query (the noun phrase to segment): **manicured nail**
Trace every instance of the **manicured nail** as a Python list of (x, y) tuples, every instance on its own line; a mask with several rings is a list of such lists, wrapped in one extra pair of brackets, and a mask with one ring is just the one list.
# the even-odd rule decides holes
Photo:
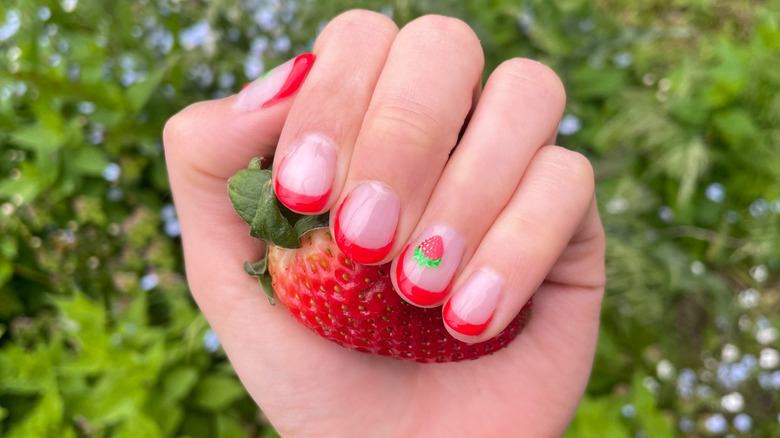
[(446, 297), (450, 290), (453, 276), (461, 261), (465, 248), (465, 241), (461, 235), (451, 227), (446, 225), (437, 224), (427, 228), (410, 244), (405, 247), (396, 261), (393, 269), (394, 277), (398, 290), (410, 302), (419, 306), (431, 306), (440, 304)]
[(465, 335), (476, 336), (484, 332), (491, 321), (503, 289), (503, 278), (492, 270), (480, 269), (472, 274), (468, 279), (454, 294), (444, 306), (443, 311), (443, 318), (446, 324), (454, 330)]
[(294, 94), (299, 88), (314, 63), (315, 55), (306, 53), (282, 64), (245, 86), (238, 95), (234, 104), (237, 111), (242, 112), (249, 112), (261, 108), (266, 108), (275, 104)]
[(328, 137), (318, 134), (306, 134), (294, 143), (287, 154), (281, 160), (275, 183), (275, 189), (278, 199), (286, 206), (292, 210), (301, 213), (315, 213), (323, 209), (329, 198), (336, 169), (337, 147)]
[(385, 184), (375, 181), (366, 181), (355, 187), (344, 200), (338, 209), (335, 220), (334, 229), (337, 244), (349, 259), (358, 263), (377, 263), (387, 256), (393, 243), (399, 217), (400, 203), (396, 194)]

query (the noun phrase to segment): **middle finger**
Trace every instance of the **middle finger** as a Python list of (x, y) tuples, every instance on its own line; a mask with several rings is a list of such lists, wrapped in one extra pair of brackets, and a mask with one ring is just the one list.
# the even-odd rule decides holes
[(458, 134), (471, 107), (473, 92), (479, 83), (484, 61), (478, 38), (468, 26), (460, 20), (438, 16), (426, 16), (411, 22), (400, 31), (393, 44), (362, 124), (350, 164), (350, 168), (332, 225), (337, 244), (347, 257), (358, 263), (378, 263), (389, 259), (399, 251), (401, 243), (407, 240), (420, 217), (451, 151), (457, 142)]

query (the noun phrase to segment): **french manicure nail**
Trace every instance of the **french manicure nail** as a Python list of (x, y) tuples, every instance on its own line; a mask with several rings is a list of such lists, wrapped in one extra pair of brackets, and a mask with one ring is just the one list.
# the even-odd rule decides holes
[(323, 209), (329, 198), (335, 173), (337, 154), (337, 147), (328, 137), (318, 134), (306, 134), (296, 141), (285, 156), (281, 160), (275, 183), (275, 189), (278, 199), (286, 206), (292, 210), (301, 213), (314, 213)]
[(294, 94), (299, 89), (315, 60), (315, 55), (307, 53), (299, 56), (280, 65), (244, 87), (238, 95), (234, 104), (235, 108), (238, 112), (249, 112), (261, 108), (266, 108), (275, 104)]
[(393, 243), (400, 212), (400, 201), (391, 188), (377, 181), (366, 181), (355, 187), (344, 200), (338, 209), (335, 220), (334, 229), (337, 244), (349, 259), (358, 263), (377, 263), (387, 256)]
[(459, 288), (445, 305), (443, 311), (443, 318), (446, 324), (454, 330), (465, 335), (476, 336), (484, 332), (491, 321), (503, 289), (503, 280), (501, 276), (492, 270), (482, 268), (473, 273), (463, 285)]
[(450, 290), (453, 276), (461, 261), (465, 248), (465, 240), (456, 230), (449, 226), (441, 224), (437, 224), (427, 228), (411, 243), (406, 246), (395, 263), (393, 270), (395, 282), (400, 293), (409, 301), (418, 306), (431, 306), (440, 304), (446, 297)]

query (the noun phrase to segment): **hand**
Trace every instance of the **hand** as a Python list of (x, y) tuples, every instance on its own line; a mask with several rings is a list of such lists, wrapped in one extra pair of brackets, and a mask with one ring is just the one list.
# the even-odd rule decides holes
[[(244, 385), (282, 436), (289, 437), (440, 437), (548, 437), (561, 435), (572, 417), (586, 385), (595, 348), (604, 282), (604, 238), (595, 204), (592, 169), (584, 156), (553, 145), (565, 99), (563, 87), (554, 72), (537, 62), (514, 58), (497, 67), (481, 91), (483, 56), (478, 39), (466, 24), (450, 17), (422, 16), (400, 30), (385, 16), (367, 11), (350, 11), (335, 18), (317, 38), (313, 56), (284, 64), (233, 97), (191, 105), (169, 121), (163, 133), (171, 183), (180, 219), (188, 279), (194, 297), (214, 329)], [(226, 180), (255, 156), (274, 156), (274, 176), (279, 199), (298, 212), (315, 213), (332, 209), (331, 226), (343, 250), (356, 261), (404, 263), (426, 238), (439, 234), (444, 248), (440, 267), (432, 274), (413, 262), (404, 265), (408, 279), (393, 279), (403, 298), (417, 305), (434, 306), (448, 301), (444, 316), (452, 335), (467, 342), (487, 339), (502, 331), (531, 295), (535, 296), (532, 322), (506, 349), (474, 361), (421, 365), (349, 351), (311, 334), (280, 306), (270, 307), (256, 281), (242, 272), (242, 262), (262, 258), (263, 245), (248, 236), (248, 227), (234, 211), (226, 195)], [(458, 137), (465, 120), (470, 116), (466, 130)]]

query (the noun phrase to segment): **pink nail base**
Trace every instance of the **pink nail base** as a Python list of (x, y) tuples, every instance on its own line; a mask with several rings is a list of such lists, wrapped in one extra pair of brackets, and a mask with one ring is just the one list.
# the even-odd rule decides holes
[(334, 224), (334, 232), (337, 245), (342, 252), (351, 260), (356, 263), (367, 264), (377, 263), (383, 260), (389, 253), (394, 240), (394, 234), (389, 243), (385, 247), (374, 249), (365, 248), (349, 240), (344, 234), (342, 230), (339, 218), (343, 207), (346, 201), (338, 208)]

